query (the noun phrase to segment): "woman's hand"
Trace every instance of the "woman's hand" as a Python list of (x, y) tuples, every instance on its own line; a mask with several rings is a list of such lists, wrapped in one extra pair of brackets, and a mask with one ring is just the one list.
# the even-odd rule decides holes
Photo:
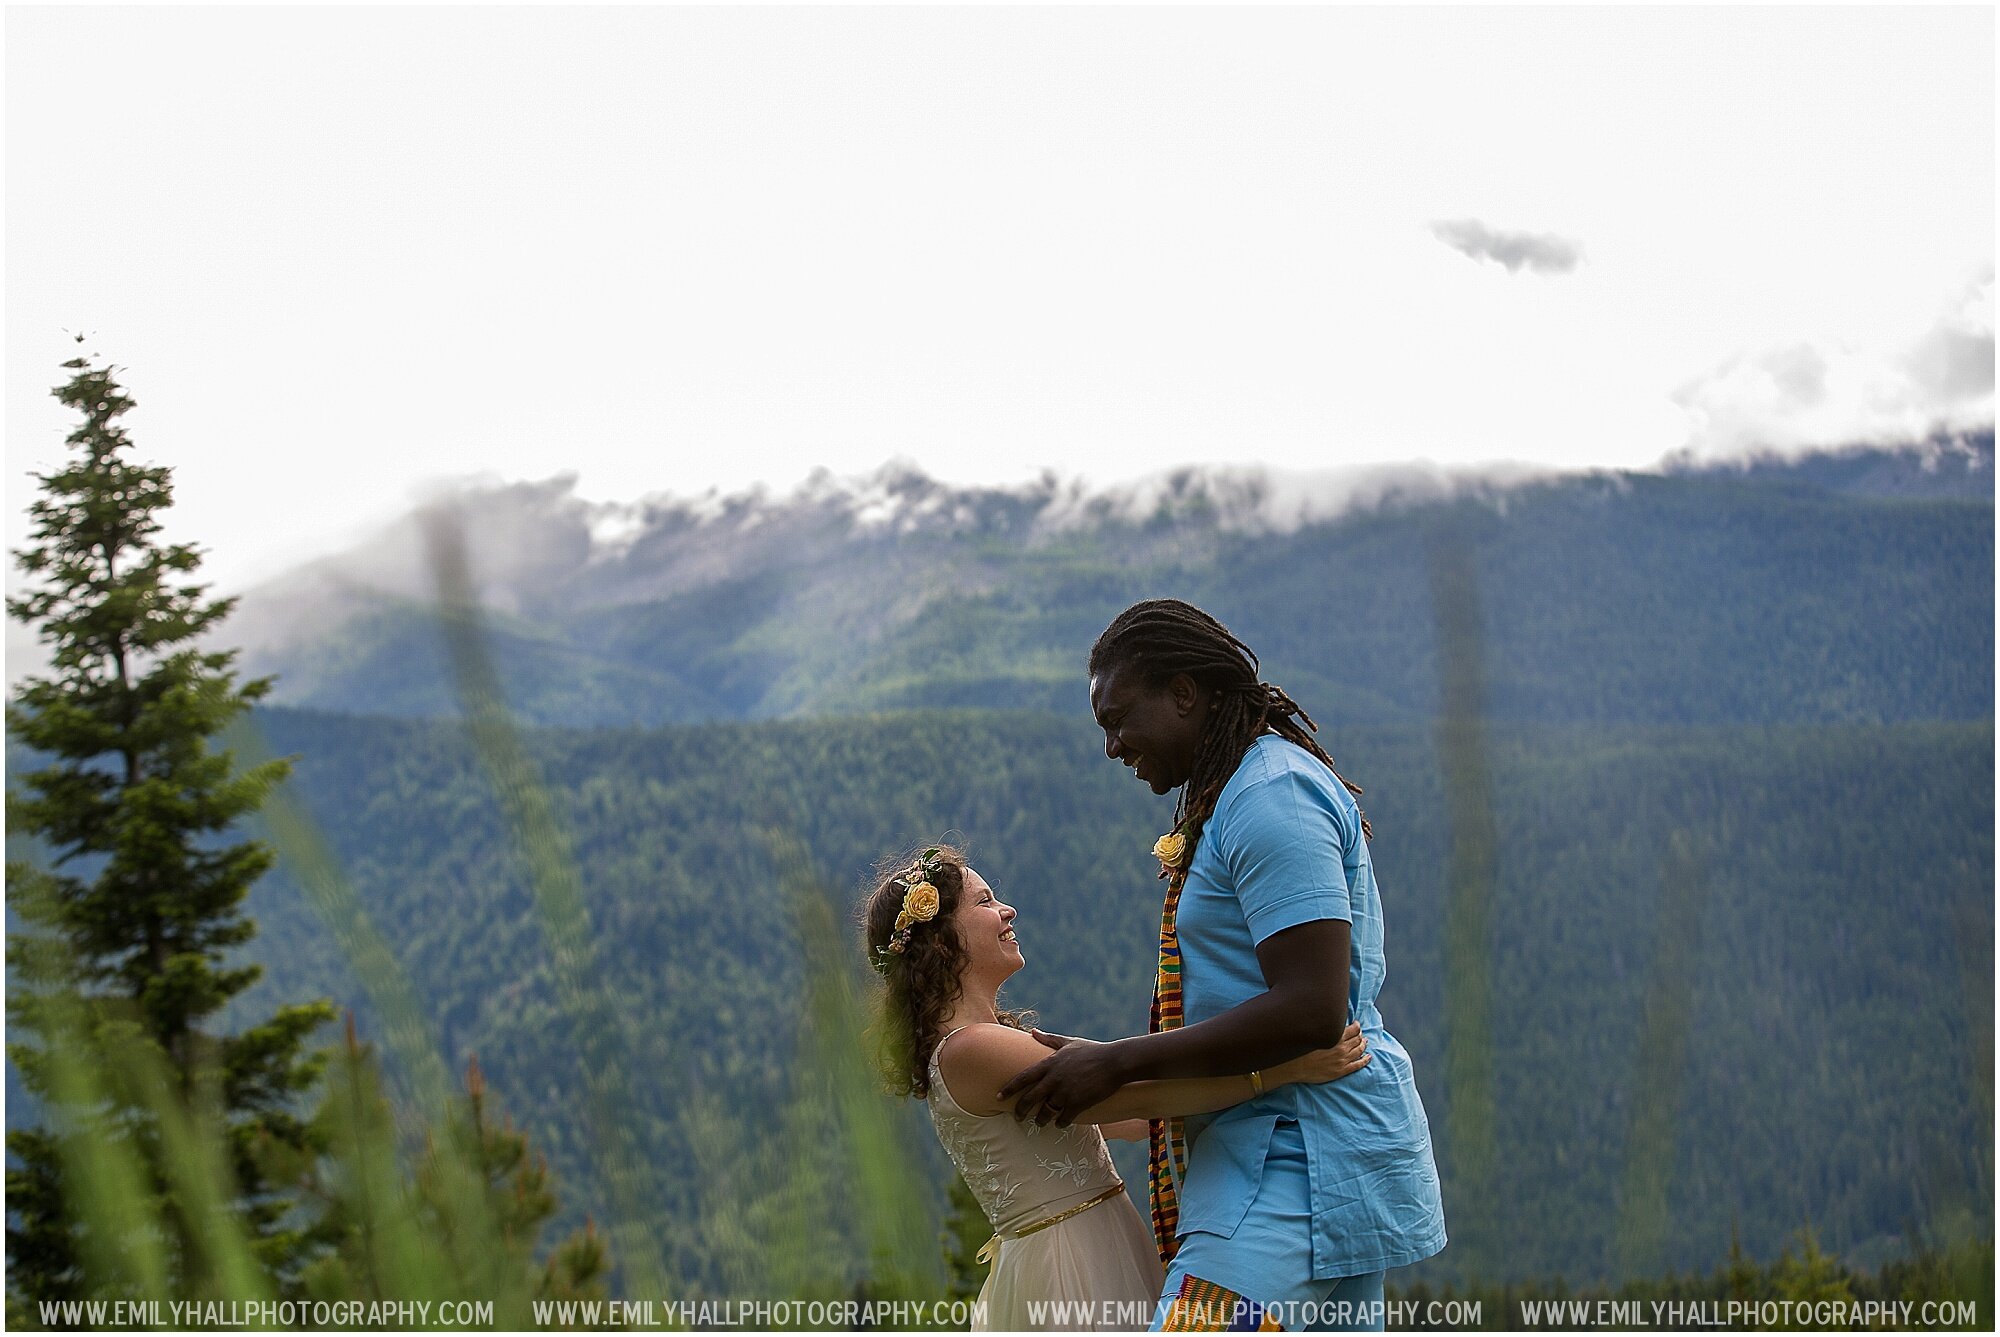
[(1323, 1083), (1340, 1079), (1368, 1065), (1372, 1056), (1366, 1052), (1366, 1042), (1358, 1023), (1350, 1022), (1339, 1043), (1332, 1047), (1312, 1051), (1271, 1070), (1265, 1075), (1269, 1084), (1278, 1085), (1296, 1082)]

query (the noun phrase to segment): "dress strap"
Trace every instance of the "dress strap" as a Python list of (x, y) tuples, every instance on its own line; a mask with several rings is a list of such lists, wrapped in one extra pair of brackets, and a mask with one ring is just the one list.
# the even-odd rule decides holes
[(934, 1065), (938, 1062), (938, 1058), (945, 1043), (951, 1038), (968, 1027), (960, 1026), (942, 1036), (934, 1047), (929, 1062)]

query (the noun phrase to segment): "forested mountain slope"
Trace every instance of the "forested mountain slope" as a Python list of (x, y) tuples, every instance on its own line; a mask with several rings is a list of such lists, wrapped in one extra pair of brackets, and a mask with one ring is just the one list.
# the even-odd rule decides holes
[[(1636, 1101), (1666, 1099), (1676, 1111), (1663, 1269), (1715, 1265), (1735, 1220), (1752, 1255), (1770, 1256), (1807, 1219), (1830, 1247), (1868, 1258), (1954, 1204), (1990, 1224), (1993, 816), (1991, 724), (1755, 728), (1499, 727), (1491, 748), (1499, 847), (1491, 940), (1498, 1188), (1506, 1275), (1614, 1275), (1621, 1193)], [(1144, 1027), (1159, 890), (1146, 851), (1169, 809), (1103, 759), (1095, 732), (1076, 718), (971, 711), (536, 735), (532, 744), (574, 832), (605, 984), (627, 1029), (660, 1228), (689, 1276), (714, 1278), (716, 1237), (700, 1210), (730, 1180), (712, 1145), (690, 1138), (690, 1110), (723, 1111), (744, 1138), (771, 1135), (799, 1038), (802, 948), (848, 955), (849, 941), (800, 943), (759, 833), (796, 832), (843, 907), (876, 856), (952, 828), (966, 835), (978, 867), (1015, 902), (1028, 966), (1012, 994), (1056, 1030), (1107, 1036)], [(576, 1073), (519, 859), (457, 726), (264, 711), (273, 744), (301, 756), (296, 779), (424, 993), (455, 1063), (475, 1051), (496, 1092), (556, 1158), (575, 1215), (594, 1203)], [(1456, 1176), (1444, 1058), (1444, 807), (1431, 729), (1404, 725), (1330, 729), (1335, 759), (1366, 788), (1390, 936), (1384, 1016), (1412, 1051), (1452, 1203)], [(1685, 1072), (1642, 1074), (1639, 1039), (1667, 893), (1697, 897), (1699, 930), (1688, 978)], [(322, 928), (280, 876), (253, 897), (271, 989), (358, 999)], [(1669, 840), (1681, 832), (1700, 858), (1701, 886), (1663, 887)], [(912, 1111), (911, 1154), (935, 1157)]]
[[(1755, 723), (1987, 718), (1992, 708), (1993, 505), (1990, 437), (1969, 452), (1928, 457), (1877, 451), (1666, 474), (1613, 473), (1502, 483), (1417, 477), (1341, 503), (1315, 502), (1311, 483), (1181, 472), (1116, 505), (1047, 486), (1021, 491), (951, 488), (912, 472), (884, 472), (865, 489), (649, 505), (613, 514), (571, 498), (561, 485), (524, 485), (467, 499), (468, 531), (492, 616), (496, 656), (515, 708), (533, 722), (574, 725), (787, 717), (938, 706), (1079, 710), (1081, 660), (1096, 632), (1128, 601), (1169, 593), (1202, 603), (1260, 650), (1271, 676), (1336, 720), (1377, 723), (1428, 717), (1437, 706), (1430, 568), (1441, 533), (1460, 535), (1479, 576), (1490, 714), (1533, 722)], [(406, 526), (363, 555), (316, 564), (251, 593), (223, 635), (248, 647), (247, 667), (277, 673), (284, 704), (407, 716), (452, 714), (417, 532)]]
[[(496, 663), (574, 840), (600, 968), (629, 1048), (654, 1225), (689, 1284), (718, 1288), (776, 1212), (759, 1150), (807, 1135), (781, 1125), (800, 1045), (805, 954), (854, 955), (847, 939), (802, 941), (765, 844), (771, 832), (799, 837), (842, 914), (876, 857), (954, 829), (1017, 907), (1028, 968), (1013, 992), (1055, 1030), (1106, 1036), (1144, 1028), (1160, 892), (1147, 851), (1171, 811), (1104, 758), (1084, 705), (1083, 657), (1103, 624), (1131, 599), (1173, 593), (1211, 609), (1264, 655), (1264, 672), (1311, 710), (1343, 771), (1365, 787), (1390, 936), (1383, 1014), (1411, 1051), (1435, 1135), (1455, 1245), (1415, 1275), (1605, 1278), (1717, 1266), (1735, 1224), (1750, 1254), (1768, 1259), (1806, 1222), (1852, 1262), (1877, 1264), (1915, 1229), (1992, 1229), (1993, 479), (1991, 436), (1946, 453), (1855, 452), (1726, 468), (1478, 482), (1411, 473), (1334, 503), (1267, 478), (1183, 472), (1108, 500), (1065, 488), (953, 489), (904, 470), (851, 489), (592, 510), (557, 485), (502, 489), (465, 502)], [(570, 1225), (607, 1201), (592, 1176), (580, 1075), (523, 865), (457, 714), (412, 526), (365, 554), (304, 569), (251, 596), (224, 634), (289, 702), (258, 717), (418, 987), (454, 1066), (476, 1053), (495, 1094), (555, 1158)], [(1456, 652), (1478, 657), (1497, 835), (1490, 940), (1496, 1159), (1491, 1209), (1471, 1214), (1446, 1071), (1448, 823), (1440, 760), (1437, 581), (1470, 574), (1480, 616)], [(281, 872), (252, 892), (264, 981), (243, 1008), (328, 994), (382, 1030), (318, 918)], [(1641, 1112), (1667, 1109), (1662, 1236), (1634, 1253), (1630, 1178)], [(907, 1141), (942, 1193), (949, 1172), (913, 1107)], [(1693, 937), (1663, 957), (1673, 924)]]

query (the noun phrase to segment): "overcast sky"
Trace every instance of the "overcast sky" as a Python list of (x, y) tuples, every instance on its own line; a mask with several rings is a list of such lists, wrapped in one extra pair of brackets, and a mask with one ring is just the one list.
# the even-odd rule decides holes
[(107, 9), (13, 7), (6, 12), (6, 413), (9, 546), (26, 536), (27, 471), (57, 463), (70, 422), (47, 393), (76, 344), (126, 367), (139, 453), (177, 470), (173, 533), (210, 548), (209, 575), (234, 588), (365, 533), (437, 476), (575, 474), (593, 500), (794, 483), (820, 464), (847, 475), (901, 456), (948, 480), (1019, 481), (1047, 467), (1108, 483), (1184, 462), (1264, 462), (1290, 469), (1408, 460), (1646, 465), (1668, 453), (1906, 438), (1993, 420), (1994, 24), (1992, 9), (1573, 9)]

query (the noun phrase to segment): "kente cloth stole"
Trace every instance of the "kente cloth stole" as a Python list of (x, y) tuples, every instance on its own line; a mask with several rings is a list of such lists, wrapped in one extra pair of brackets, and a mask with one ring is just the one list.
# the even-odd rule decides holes
[[(1177, 1248), (1178, 1197), (1177, 1184), (1185, 1174), (1186, 1154), (1183, 1118), (1148, 1121), (1149, 1158), (1148, 1182), (1152, 1224), (1162, 1263), (1170, 1262)], [(1186, 859), (1181, 867), (1171, 872), (1163, 904), (1159, 941), (1159, 964), (1149, 1018), (1150, 1033), (1176, 1029), (1183, 1025), (1180, 952), (1176, 928), (1177, 905), (1186, 876)]]
[(1187, 1274), (1164, 1317), (1161, 1330), (1168, 1332), (1260, 1332), (1283, 1331), (1275, 1308), (1251, 1301), (1221, 1285)]

